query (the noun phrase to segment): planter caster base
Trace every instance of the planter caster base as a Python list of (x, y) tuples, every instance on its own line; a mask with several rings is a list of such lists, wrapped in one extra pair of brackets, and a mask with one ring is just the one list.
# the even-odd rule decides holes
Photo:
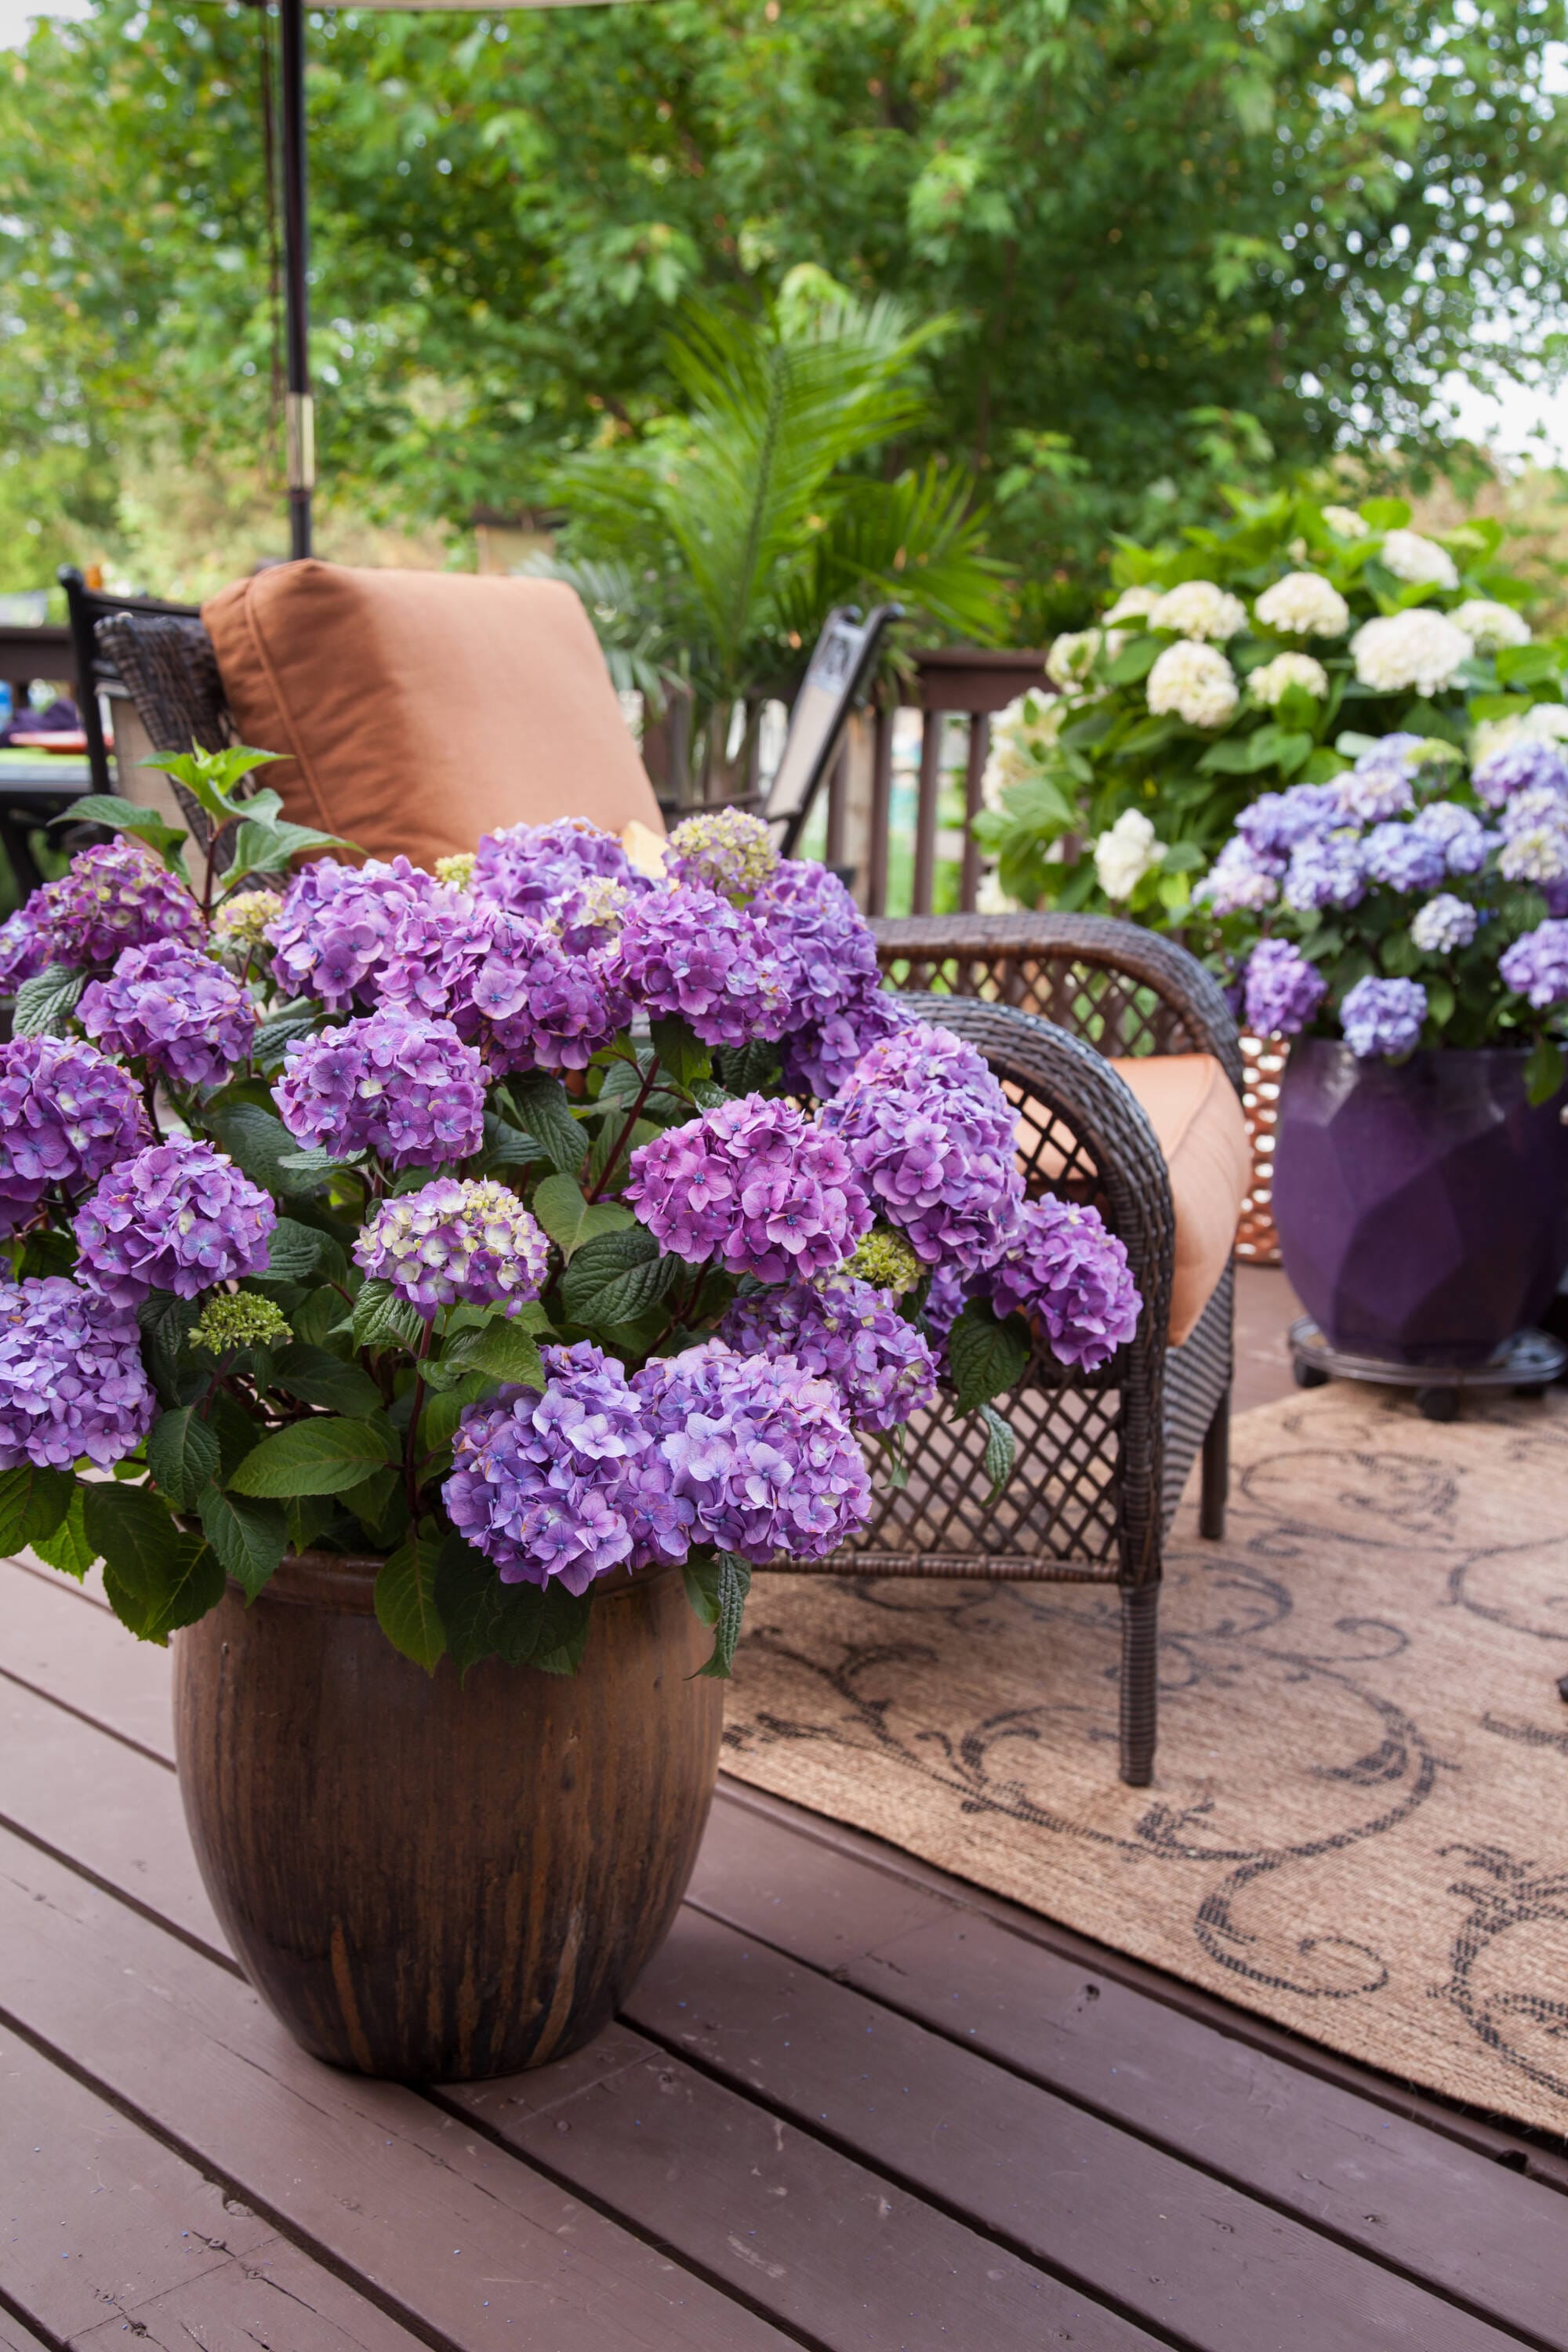
[(1430, 1364), (1404, 1364), (1333, 1349), (1310, 1317), (1293, 1321), (1289, 1336), (1295, 1382), (1301, 1390), (1320, 1387), (1332, 1378), (1346, 1378), (1412, 1391), (1417, 1411), (1427, 1420), (1444, 1423), (1457, 1419), (1464, 1395), (1473, 1390), (1541, 1398), (1568, 1365), (1568, 1345), (1542, 1330), (1526, 1330), (1513, 1336), (1484, 1364), (1461, 1368)]

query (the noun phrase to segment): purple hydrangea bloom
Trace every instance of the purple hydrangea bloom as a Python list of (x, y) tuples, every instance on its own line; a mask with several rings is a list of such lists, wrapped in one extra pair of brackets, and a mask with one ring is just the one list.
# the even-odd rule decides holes
[(62, 1276), (0, 1283), (0, 1470), (31, 1465), (64, 1471), (83, 1456), (103, 1468), (126, 1458), (145, 1435), (157, 1412), (157, 1402), (142, 1363), (140, 1333), (134, 1316), (104, 1297)]
[(1385, 740), (1360, 756), (1352, 769), (1337, 777), (1328, 788), (1333, 796), (1342, 824), (1374, 824), (1410, 814), (1415, 803), (1409, 764), (1399, 747), (1415, 742), (1417, 739), (1394, 736)]
[(1346, 994), (1340, 1012), (1344, 1038), (1357, 1058), (1403, 1055), (1415, 1047), (1428, 1010), (1426, 991), (1419, 982), (1405, 978), (1384, 979), (1368, 976), (1358, 982)]
[(484, 1072), (479, 1056), (448, 1021), (418, 1019), (395, 1007), (291, 1042), (284, 1072), (271, 1090), (284, 1123), (300, 1143), (328, 1147), (340, 1158), (362, 1150), (373, 1152), (393, 1168), (462, 1160), (479, 1149), (483, 1132)]
[(783, 1043), (783, 1076), (786, 1090), (824, 1100), (839, 1091), (850, 1078), (858, 1061), (871, 1046), (898, 1034), (918, 1017), (878, 982), (868, 982), (834, 1013), (790, 1032)]
[(493, 1401), (469, 1406), (460, 1418), (454, 1444), (454, 1466), (441, 1491), (455, 1529), (496, 1566), (502, 1582), (544, 1585), (553, 1579), (571, 1593), (581, 1595), (596, 1578), (640, 1558), (684, 1559), (688, 1515), (675, 1505), (655, 1447), (654, 1420), (617, 1364), (590, 1342), (542, 1350), (548, 1379), (543, 1392), (508, 1389)]
[(1448, 872), (1445, 845), (1411, 824), (1384, 821), (1374, 825), (1360, 845), (1364, 870), (1370, 879), (1399, 891), (1428, 891), (1436, 888)]
[(765, 819), (733, 808), (721, 808), (690, 816), (675, 828), (667, 845), (666, 872), (675, 883), (702, 885), (738, 903), (751, 897), (774, 872), (781, 862)]
[(792, 1360), (805, 1370), (835, 1382), (853, 1426), (876, 1433), (889, 1430), (936, 1401), (936, 1366), (928, 1340), (900, 1313), (893, 1295), (847, 1275), (835, 1275), (774, 1290), (759, 1292), (736, 1299), (725, 1316), (719, 1336), (738, 1354)]
[(620, 960), (614, 951), (574, 953), (540, 922), (499, 911), (485, 955), (454, 1001), (454, 1018), (461, 1034), (475, 1035), (497, 1071), (581, 1069), (629, 1023), (633, 1010)]
[(1260, 940), (1253, 950), (1246, 967), (1244, 1004), (1247, 1026), (1256, 1037), (1293, 1036), (1300, 1033), (1314, 1017), (1327, 992), (1327, 982), (1293, 944), (1272, 938)]
[(70, 1194), (137, 1150), (152, 1136), (139, 1088), (131, 1074), (84, 1042), (39, 1035), (16, 1037), (0, 1045), (0, 1231), (9, 1232), (31, 1214), (50, 1185), (60, 1185)]
[(543, 918), (544, 929), (574, 955), (610, 946), (617, 935), (634, 896), (624, 885), (605, 877), (593, 876), (554, 902)]
[(542, 1230), (516, 1194), (493, 1180), (471, 1181), (440, 1178), (415, 1192), (382, 1202), (354, 1243), (353, 1256), (364, 1274), (385, 1281), (428, 1317), (447, 1305), (506, 1303), (509, 1314), (541, 1294), (548, 1274), (549, 1245)]
[(28, 901), (28, 912), (41, 898), (37, 919), (47, 931), (52, 959), (74, 965), (110, 965), (123, 950), (167, 938), (197, 946), (202, 937), (202, 914), (190, 890), (140, 845), (125, 838), (79, 852), (64, 875)]
[(1258, 859), (1278, 860), (1279, 871), (1299, 841), (1343, 823), (1338, 797), (1332, 784), (1303, 784), (1288, 787), (1284, 792), (1263, 793), (1236, 816), (1236, 835)]
[(278, 1218), (271, 1198), (209, 1143), (177, 1135), (153, 1144), (108, 1171), (73, 1220), (83, 1277), (92, 1286), (121, 1306), (134, 1307), (156, 1288), (189, 1298), (222, 1281), (266, 1271), (268, 1240)]
[(1495, 839), (1474, 811), (1450, 802), (1434, 802), (1419, 810), (1410, 827), (1411, 832), (1441, 844), (1448, 874), (1453, 877), (1472, 875), (1480, 871)]
[(1558, 821), (1520, 827), (1505, 841), (1498, 860), (1499, 871), (1505, 879), (1543, 886), (1559, 885), (1568, 878), (1568, 823)]
[(43, 908), (45, 893), (41, 890), (34, 892), (24, 906), (12, 912), (0, 926), (0, 994), (12, 995), (21, 982), (42, 972), (53, 959), (52, 940)]
[(958, 1097), (963, 1117), (973, 1133), (1000, 1153), (1011, 1153), (1016, 1144), (1018, 1115), (983, 1055), (971, 1043), (937, 1024), (918, 1019), (902, 1023), (889, 1036), (872, 1045), (862, 1055), (848, 1084), (852, 1091), (882, 1085), (932, 1097)]
[(668, 892), (647, 894), (628, 908), (620, 936), (616, 969), (631, 996), (655, 1018), (679, 1016), (708, 1045), (721, 1046), (779, 1039), (800, 1017), (791, 1000), (784, 961), (773, 952), (768, 934), (751, 910), (740, 911), (717, 893), (700, 887), (679, 887)]
[(1450, 954), (1470, 944), (1476, 936), (1479, 919), (1476, 907), (1450, 893), (1439, 893), (1417, 910), (1410, 924), (1410, 935), (1414, 944), (1425, 953)]
[(650, 883), (632, 864), (618, 838), (583, 820), (563, 819), (542, 825), (516, 824), (479, 838), (471, 886), (475, 898), (490, 900), (515, 912), (538, 914), (595, 877), (604, 877), (630, 891), (646, 892)]
[[(1258, 912), (1273, 904), (1279, 895), (1279, 874), (1283, 869), (1283, 858), (1254, 849), (1246, 840), (1237, 836), (1226, 845), (1206, 874), (1200, 877), (1193, 891), (1194, 904), (1206, 904), (1217, 918), (1242, 912)], [(1317, 835), (1304, 833), (1300, 839), (1315, 840)]]
[(879, 988), (880, 977), (874, 934), (843, 883), (825, 867), (810, 861), (782, 860), (753, 898), (750, 910), (782, 969), (791, 1005), (791, 1027), (820, 1024), (867, 1001)]
[(921, 1314), (939, 1370), (945, 1370), (947, 1341), (952, 1328), (967, 1302), (969, 1291), (965, 1276), (952, 1266), (938, 1266), (931, 1274)]
[(1020, 1313), (1043, 1333), (1058, 1362), (1088, 1370), (1098, 1370), (1134, 1336), (1142, 1301), (1131, 1275), (1124, 1243), (1107, 1230), (1098, 1210), (1051, 1195), (1026, 1205), (1010, 1244), (989, 1268), (986, 1278), (996, 1314)]
[(626, 1197), (665, 1249), (695, 1264), (715, 1256), (731, 1272), (774, 1283), (825, 1272), (840, 1265), (872, 1223), (866, 1194), (842, 1143), (791, 1104), (753, 1094), (719, 1106), (633, 1150)]
[(903, 1087), (858, 1076), (821, 1111), (821, 1127), (841, 1140), (879, 1216), (903, 1232), (919, 1256), (928, 1265), (952, 1263), (969, 1272), (986, 1262), (1011, 1233), (1022, 1203), (1024, 1186), (1013, 1155), (1011, 1118), (1005, 1143), (994, 1108), (965, 1093), (926, 1085)]
[(1546, 786), (1560, 797), (1568, 797), (1568, 751), (1554, 742), (1519, 738), (1479, 762), (1472, 774), (1472, 784), (1479, 799), (1495, 811), (1524, 790)]
[(1545, 1010), (1568, 1002), (1568, 920), (1549, 919), (1518, 939), (1500, 958), (1499, 973), (1506, 987), (1527, 999), (1534, 1009)]
[(89, 1036), (111, 1052), (146, 1063), (178, 1084), (193, 1087), (217, 1083), (251, 1051), (258, 1020), (254, 1002), (237, 978), (209, 958), (172, 940), (122, 952), (107, 979), (89, 983), (79, 1003), (78, 1016)]
[(1297, 911), (1313, 911), (1327, 906), (1353, 907), (1365, 896), (1366, 877), (1359, 842), (1350, 835), (1340, 833), (1303, 839), (1295, 848), (1282, 889), (1286, 903)]
[(690, 1542), (738, 1553), (756, 1566), (779, 1558), (820, 1559), (837, 1549), (870, 1512), (870, 1489), (865, 1464), (835, 1384), (802, 1370), (794, 1360), (740, 1356), (710, 1342), (674, 1358), (653, 1359), (631, 1382), (646, 1403), (658, 1435), (658, 1456), (676, 1505), (689, 1518)]
[(334, 1011), (376, 1003), (382, 970), (393, 954), (400, 925), (417, 911), (455, 914), (464, 901), (400, 856), (389, 863), (374, 859), (359, 867), (324, 857), (304, 867), (290, 884), (280, 912), (268, 926), (265, 935), (273, 950), (275, 982), (290, 994), (313, 996)]

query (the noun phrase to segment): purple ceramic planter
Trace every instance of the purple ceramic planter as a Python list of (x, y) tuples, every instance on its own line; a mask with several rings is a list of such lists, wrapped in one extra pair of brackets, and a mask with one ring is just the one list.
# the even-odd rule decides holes
[(1499, 1048), (1418, 1052), (1400, 1065), (1358, 1060), (1338, 1041), (1302, 1039), (1293, 1048), (1280, 1091), (1273, 1181), (1273, 1209), (1286, 1275), (1332, 1347), (1411, 1365), (1475, 1366), (1542, 1313), (1568, 1261), (1568, 1131), (1559, 1117), (1563, 1097), (1533, 1110), (1525, 1100), (1523, 1052)]

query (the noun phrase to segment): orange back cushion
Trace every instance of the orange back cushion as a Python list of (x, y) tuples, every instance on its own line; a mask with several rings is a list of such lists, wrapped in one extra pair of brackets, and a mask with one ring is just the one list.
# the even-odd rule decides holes
[(553, 581), (351, 569), (310, 559), (272, 568), (224, 589), (202, 607), (238, 737), (246, 744), (289, 755), (263, 777), (281, 793), (286, 816), (350, 839), (365, 854), (388, 858), (400, 852), (426, 868), (440, 856), (473, 849), (480, 835), (509, 824), (582, 816), (618, 835), (634, 819), (662, 834), (660, 813), (584, 610), (572, 588)]

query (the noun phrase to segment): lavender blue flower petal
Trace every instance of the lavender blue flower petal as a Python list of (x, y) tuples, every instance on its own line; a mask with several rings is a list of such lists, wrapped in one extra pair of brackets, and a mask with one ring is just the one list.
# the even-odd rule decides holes
[(107, 1171), (73, 1220), (83, 1280), (120, 1306), (134, 1307), (156, 1288), (190, 1298), (217, 1283), (266, 1270), (268, 1240), (278, 1219), (271, 1198), (208, 1143), (177, 1135), (153, 1144)]
[(135, 1153), (152, 1136), (140, 1091), (132, 1075), (87, 1043), (47, 1036), (20, 1036), (0, 1045), (0, 1233), (24, 1223), (53, 1185), (73, 1198), (117, 1162)]
[(82, 1457), (105, 1468), (131, 1455), (152, 1424), (158, 1406), (141, 1356), (141, 1336), (134, 1316), (102, 1295), (59, 1276), (0, 1284), (0, 1470), (30, 1465), (64, 1471)]
[(906, 1423), (914, 1412), (936, 1402), (936, 1368), (928, 1340), (899, 1312), (894, 1295), (846, 1274), (740, 1297), (728, 1309), (719, 1335), (737, 1354), (794, 1360), (804, 1371), (836, 1383), (851, 1423), (858, 1429), (879, 1433)]
[(1340, 1016), (1345, 1040), (1357, 1058), (1404, 1055), (1417, 1045), (1427, 1011), (1427, 992), (1419, 982), (1405, 978), (1384, 979), (1370, 976), (1356, 982), (1343, 999)]
[(107, 1051), (145, 1062), (151, 1069), (189, 1088), (218, 1083), (250, 1053), (258, 1023), (255, 1003), (237, 977), (208, 957), (176, 941), (164, 940), (121, 952), (108, 978), (89, 983), (79, 1002), (78, 1017), (86, 1032)]
[(1500, 958), (1499, 971), (1505, 987), (1522, 996), (1537, 1010), (1546, 1010), (1568, 1002), (1568, 919), (1547, 919), (1517, 940)]
[(984, 1276), (998, 1316), (1018, 1311), (1042, 1334), (1059, 1363), (1089, 1370), (1099, 1370), (1134, 1336), (1142, 1301), (1130, 1268), (1125, 1244), (1108, 1231), (1097, 1209), (1049, 1195), (1025, 1206), (1012, 1239)]
[(1325, 979), (1291, 943), (1272, 938), (1260, 940), (1252, 951), (1246, 967), (1244, 1003), (1247, 1026), (1256, 1037), (1293, 1036), (1300, 1033), (1314, 1017), (1328, 990)]
[(271, 1091), (284, 1123), (300, 1143), (330, 1149), (339, 1157), (369, 1150), (393, 1169), (464, 1160), (479, 1148), (483, 1133), (484, 1069), (478, 1053), (447, 1021), (418, 1019), (395, 1007), (297, 1039), (289, 1047), (285, 1071)]
[(549, 1247), (544, 1234), (516, 1194), (494, 1180), (468, 1181), (440, 1177), (416, 1192), (391, 1197), (381, 1203), (354, 1243), (353, 1257), (365, 1275), (384, 1280), (428, 1317), (442, 1306), (506, 1304), (509, 1314), (541, 1294), (548, 1275)]
[(634, 1150), (626, 1197), (665, 1249), (696, 1264), (715, 1257), (731, 1272), (772, 1283), (826, 1272), (841, 1265), (873, 1222), (867, 1194), (842, 1142), (790, 1104), (754, 1094), (720, 1105)]

